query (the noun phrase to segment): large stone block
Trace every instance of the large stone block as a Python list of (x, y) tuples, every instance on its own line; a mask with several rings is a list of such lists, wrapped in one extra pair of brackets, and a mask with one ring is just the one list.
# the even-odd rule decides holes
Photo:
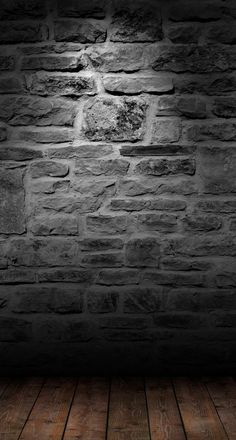
[(92, 65), (97, 71), (102, 72), (133, 72), (138, 71), (143, 68), (145, 64), (144, 59), (144, 53), (145, 45), (141, 44), (137, 45), (129, 44), (117, 44), (106, 47), (92, 47), (87, 49), (86, 53)]
[(85, 110), (84, 125), (84, 133), (88, 139), (95, 141), (110, 141), (141, 140), (144, 133), (144, 126), (146, 115), (147, 104), (143, 99), (123, 98), (112, 98), (97, 98), (87, 105)]
[(23, 174), (22, 170), (6, 170), (0, 167), (0, 233), (9, 234), (23, 234), (25, 231), (25, 216), (24, 212), (25, 206), (25, 196), (23, 184)]

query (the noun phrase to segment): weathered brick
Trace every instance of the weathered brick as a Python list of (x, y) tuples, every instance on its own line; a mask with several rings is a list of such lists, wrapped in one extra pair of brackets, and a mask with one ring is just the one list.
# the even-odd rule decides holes
[(8, 284), (6, 285), (14, 284), (12, 285), (17, 284), (33, 283), (36, 281), (35, 278), (35, 274), (33, 271), (26, 269), (20, 268), (22, 269), (12, 268), (14, 269), (10, 268), (9, 269), (0, 271), (0, 284)]
[(32, 336), (32, 324), (28, 321), (21, 319), (20, 319), (13, 317), (5, 317), (1, 316), (0, 319), (1, 331), (0, 336), (0, 340), (3, 342), (15, 342), (28, 341)]
[(78, 111), (76, 105), (72, 102), (58, 98), (48, 100), (44, 98), (30, 97), (2, 97), (0, 100), (0, 118), (11, 125), (26, 125), (47, 126), (51, 125), (62, 126), (71, 126)]
[(88, 21), (60, 20), (56, 20), (54, 26), (55, 40), (60, 42), (65, 41), (81, 43), (103, 43), (106, 39), (106, 29), (104, 25), (98, 24), (94, 24)]
[(73, 213), (84, 213), (95, 212), (100, 208), (103, 201), (103, 197), (97, 197), (93, 196), (89, 197), (84, 195), (75, 195), (61, 194), (59, 193), (58, 195), (45, 197), (38, 199), (34, 205), (34, 210), (35, 214), (39, 215), (43, 211), (41, 210), (46, 210), (48, 214), (51, 213), (57, 212), (70, 214)]
[(236, 245), (235, 238), (229, 235), (219, 235), (217, 236), (204, 236), (186, 237), (182, 237), (175, 239), (171, 239), (163, 244), (163, 248), (166, 255), (171, 254), (179, 254), (185, 256), (205, 256), (209, 257), (214, 256), (236, 256)]
[(209, 262), (204, 260), (198, 259), (183, 258), (177, 257), (164, 257), (160, 262), (160, 267), (165, 270), (176, 271), (206, 271), (212, 269), (213, 265)]
[(97, 280), (97, 284), (112, 286), (113, 285), (117, 285), (119, 286), (124, 285), (124, 286), (132, 284), (137, 284), (139, 283), (140, 273), (138, 270), (132, 269), (119, 269), (115, 270), (111, 269), (106, 269), (108, 270), (104, 270), (100, 271)]
[(153, 284), (156, 285), (160, 285), (181, 286), (188, 285), (192, 286), (193, 285), (200, 286), (204, 285), (204, 283), (205, 279), (203, 274), (199, 272), (195, 273), (183, 273), (159, 272), (159, 273), (155, 271), (156, 272), (148, 272), (144, 273), (143, 278), (143, 280)]
[(85, 158), (94, 158), (106, 156), (112, 153), (113, 149), (111, 145), (102, 145), (96, 146), (98, 145), (88, 144), (89, 145), (83, 144), (85, 145), (80, 145), (72, 147), (73, 146), (69, 146), (57, 148), (49, 148), (48, 153), (49, 158), (54, 159), (64, 159)]
[(177, 218), (175, 215), (167, 214), (156, 214), (153, 213), (149, 214), (139, 214), (137, 219), (138, 223), (138, 230), (144, 232), (152, 231), (161, 232), (176, 232), (177, 230)]
[(95, 287), (90, 290), (87, 295), (88, 297), (88, 309), (90, 313), (109, 313), (114, 312), (116, 311), (118, 306), (119, 296), (118, 292), (114, 291), (114, 292), (110, 289), (104, 290), (104, 288), (100, 289)]
[(75, 136), (73, 130), (68, 128), (57, 127), (49, 128), (51, 127), (45, 128), (46, 127), (40, 128), (33, 128), (25, 127), (24, 129), (16, 130), (12, 134), (12, 139), (19, 141), (34, 142), (42, 144), (54, 143), (55, 144), (63, 143), (73, 141)]
[(133, 239), (128, 242), (126, 246), (126, 264), (129, 266), (143, 267), (148, 266), (153, 266), (157, 267), (159, 263), (160, 246), (156, 238), (152, 237), (147, 237), (145, 238), (139, 238)]
[(68, 173), (69, 169), (68, 165), (63, 163), (52, 161), (39, 161), (32, 163), (30, 169), (31, 177), (34, 178), (47, 177), (45, 176), (56, 177), (65, 177)]
[(174, 85), (175, 89), (178, 93), (193, 93), (197, 92), (208, 95), (222, 95), (222, 94), (234, 91), (236, 86), (236, 78), (234, 74), (226, 74), (222, 75), (211, 73), (213, 74), (199, 75), (177, 75), (173, 80)]
[(86, 284), (86, 285), (92, 283), (94, 280), (94, 272), (84, 269), (73, 269), (64, 268), (60, 269), (48, 270), (38, 272), (38, 278), (40, 283), (46, 282), (57, 282), (61, 283), (63, 282), (67, 283)]
[(218, 309), (231, 310), (235, 307), (235, 297), (232, 291), (228, 290), (218, 289), (213, 289), (193, 288), (182, 288), (172, 289), (166, 296), (166, 310), (176, 312), (174, 311), (203, 312), (207, 312)]
[(127, 230), (127, 225), (128, 221), (127, 216), (123, 215), (114, 216), (108, 215), (88, 215), (87, 218), (86, 223), (88, 232), (94, 232), (100, 234), (100, 233), (109, 234), (121, 234), (126, 232)]
[(13, 71), (15, 67), (15, 60), (14, 56), (10, 55), (1, 55), (0, 58), (0, 71)]
[(49, 239), (19, 239), (11, 241), (11, 248), (9, 251), (9, 260), (13, 266), (18, 266), (20, 265), (25, 266), (66, 266), (76, 264), (78, 263), (78, 247), (76, 242), (72, 239), (51, 238)]
[(183, 219), (184, 229), (187, 231), (200, 231), (207, 232), (217, 230), (221, 229), (222, 223), (221, 219), (215, 216), (209, 215), (200, 214), (196, 213), (191, 213), (193, 214), (187, 214)]
[(138, 75), (134, 76), (129, 74), (125, 76), (111, 75), (103, 77), (103, 83), (106, 90), (110, 93), (117, 93), (131, 95), (139, 94), (144, 93), (158, 93), (158, 94), (170, 92), (173, 90), (173, 81), (171, 77), (165, 74), (159, 73), (154, 74), (156, 75)]
[(129, 168), (129, 162), (125, 160), (121, 159), (110, 159), (93, 161), (91, 160), (81, 160), (76, 162), (75, 174), (83, 176), (101, 176), (99, 175), (111, 176), (115, 175), (120, 176), (126, 175)]
[(176, 115), (184, 116), (188, 118), (198, 119), (206, 117), (206, 103), (204, 99), (198, 97), (170, 96), (164, 96), (157, 99), (156, 108), (156, 114), (165, 116)]
[(0, 124), (0, 142), (5, 141), (7, 138), (7, 130), (6, 126), (5, 126), (2, 124)]
[(211, 140), (232, 141), (236, 140), (236, 123), (232, 122), (212, 120), (209, 120), (199, 123), (186, 124), (186, 134), (188, 139), (196, 142), (200, 141)]
[(236, 287), (236, 274), (228, 271), (227, 270), (223, 273), (221, 273), (216, 276), (216, 282), (217, 286), (221, 288), (232, 287)]
[[(103, 180), (94, 179), (85, 179), (82, 175), (82, 179), (79, 179), (75, 181), (73, 181), (72, 185), (74, 190), (79, 193), (83, 195), (86, 194), (90, 194), (95, 197), (97, 197), (97, 200), (114, 195), (116, 190), (116, 177), (112, 178), (110, 177)], [(79, 173), (77, 177), (80, 177)], [(99, 196), (103, 196), (104, 197), (99, 197)]]
[(22, 70), (36, 70), (57, 71), (81, 71), (85, 66), (85, 62), (81, 56), (81, 55), (76, 56), (54, 55), (40, 55), (36, 56), (27, 56), (23, 57), (22, 64)]
[(26, 22), (25, 23), (13, 22), (6, 23), (5, 21), (0, 24), (0, 34), (1, 44), (9, 44), (36, 42), (38, 42), (46, 40), (48, 36), (48, 29), (46, 25)]
[(236, 98), (232, 97), (219, 97), (214, 100), (214, 101), (212, 110), (215, 115), (219, 117), (225, 118), (236, 117)]
[(0, 232), (7, 234), (23, 234), (25, 231), (25, 216), (24, 212), (25, 202), (24, 200), (25, 196), (23, 184), (23, 174), (22, 170), (5, 170), (2, 168), (0, 168), (0, 201)]
[[(164, 45), (153, 51), (154, 53), (151, 52), (150, 59), (154, 58), (152, 66), (155, 71), (172, 71), (177, 73), (184, 72), (204, 73), (217, 72), (224, 72), (231, 69), (234, 69), (236, 64), (236, 54), (235, 50), (231, 48), (227, 49), (214, 45), (215, 46), (177, 45), (170, 46)], [(152, 51), (150, 48), (147, 50)]]
[(33, 217), (30, 221), (29, 228), (32, 233), (37, 236), (63, 235), (78, 235), (79, 231), (78, 224), (78, 220), (75, 216), (63, 215), (55, 215), (51, 216), (43, 214), (36, 217)]
[(148, 200), (136, 199), (112, 199), (110, 205), (109, 204), (110, 209), (120, 211), (120, 210), (129, 211), (140, 211), (145, 209), (148, 210), (171, 210), (175, 211), (180, 210), (184, 210), (186, 207), (186, 202), (181, 200), (161, 199)]
[(126, 145), (122, 146), (119, 153), (123, 156), (166, 156), (185, 155), (189, 155), (195, 152), (196, 148), (194, 145), (167, 144), (159, 144), (155, 145)]
[(8, 76), (3, 75), (5, 76), (0, 76), (0, 94), (2, 94), (9, 93), (7, 94), (21, 93), (23, 90), (23, 86), (20, 78), (16, 76), (12, 75), (13, 76), (8, 75)]
[(7, 3), (1, 2), (0, 13), (0, 19), (10, 20), (32, 18), (42, 18), (46, 16), (46, 4), (44, 0), (13, 0)]
[(21, 145), (17, 146), (16, 146), (12, 144), (6, 144), (8, 145), (1, 146), (0, 149), (0, 160), (3, 161), (27, 161), (35, 159), (38, 159), (43, 157), (43, 155), (42, 151), (30, 148), (27, 148)]
[(221, 148), (213, 146), (209, 147), (205, 146), (199, 149), (200, 154), (199, 165), (199, 169), (204, 190), (205, 193), (210, 193), (215, 194), (235, 192), (236, 190), (236, 173), (235, 169), (236, 165), (236, 153), (234, 147), (225, 148)]
[(200, 201), (196, 204), (196, 208), (205, 212), (226, 213), (235, 213), (236, 207), (236, 201), (235, 199), (231, 200), (225, 200), (227, 201), (221, 200), (217, 200), (213, 199), (215, 200), (204, 200)]
[(15, 288), (12, 293), (13, 299), (11, 300), (12, 304), (12, 311), (19, 314), (24, 313), (60, 313), (58, 314), (81, 313), (83, 310), (83, 302), (84, 295), (78, 288), (70, 285), (64, 287), (54, 286), (46, 286), (27, 285)]
[(104, 267), (121, 267), (124, 263), (124, 258), (122, 253), (113, 253), (109, 252), (111, 253), (92, 253), (82, 256), (81, 261), (81, 265), (83, 266)]
[(152, 143), (163, 143), (178, 142), (180, 138), (181, 134), (181, 123), (180, 119), (176, 118), (157, 118), (154, 123), (153, 127), (152, 136)]
[(111, 31), (111, 41), (118, 42), (134, 42), (157, 41), (162, 38), (162, 31), (160, 10), (157, 5), (153, 2), (138, 1), (138, 2), (127, 1), (119, 2), (121, 1), (115, 3), (115, 10), (112, 18)]
[(59, 16), (75, 17), (79, 17), (100, 18), (104, 18), (105, 14), (105, 0), (80, 0), (79, 4), (76, 0), (69, 0), (66, 2), (63, 0), (59, 0)]
[(199, 314), (181, 313), (164, 313), (166, 314), (160, 313), (162, 314), (156, 314), (154, 317), (154, 322), (157, 327), (173, 328), (178, 329), (199, 329), (199, 327), (204, 327), (205, 322), (203, 317), (198, 315)]
[(127, 211), (139, 211), (147, 208), (148, 207), (148, 203), (146, 200), (128, 199), (112, 199), (109, 206), (110, 209), (116, 211), (122, 211), (120, 210)]
[(86, 106), (84, 121), (84, 133), (87, 138), (94, 141), (110, 141), (141, 140), (144, 133), (144, 124), (146, 116), (146, 103), (143, 99), (123, 98), (112, 98), (97, 98)]
[(98, 237), (100, 238), (85, 238), (80, 240), (79, 243), (79, 247), (81, 251), (102, 251), (113, 250), (122, 249), (124, 245), (124, 243), (122, 239), (116, 238), (102, 238)]
[(135, 168), (135, 173), (140, 174), (156, 176), (169, 175), (183, 174), (194, 175), (195, 173), (195, 163), (194, 159), (183, 159), (177, 158), (179, 159), (152, 159), (144, 160), (138, 163)]
[(143, 313), (141, 314), (148, 313), (152, 313), (158, 311), (161, 305), (162, 291), (161, 287), (155, 290), (144, 288), (131, 288), (124, 294), (124, 313), (136, 314)]
[(234, 220), (231, 220), (229, 229), (231, 230), (229, 231), (236, 231), (236, 219), (232, 219)]
[[(53, 95), (71, 96), (92, 95), (96, 94), (96, 88), (95, 83), (93, 77), (87, 77), (80, 75), (72, 73), (71, 74), (61, 73), (54, 74), (52, 73), (41, 72), (39, 73), (35, 73), (31, 75), (26, 76), (26, 80), (27, 88), (32, 94), (36, 94), (44, 96)], [(0, 88), (1, 86), (1, 79), (0, 81)]]
[(173, 24), (168, 26), (166, 31), (166, 35), (173, 43), (182, 44), (198, 43), (200, 37), (202, 32), (202, 27), (198, 25), (192, 23), (190, 24), (186, 24), (180, 23), (182, 24)]
[(97, 70), (101, 72), (133, 72), (138, 71), (144, 67), (144, 50), (145, 46), (141, 45), (125, 44), (117, 44), (106, 47), (94, 47), (87, 49), (86, 53), (93, 67)]
[(234, 27), (235, 22), (234, 21), (230, 22), (223, 22), (208, 26), (206, 34), (206, 38), (208, 42), (212, 42), (212, 43), (216, 42), (224, 44), (235, 44), (236, 42), (236, 36), (235, 25)]

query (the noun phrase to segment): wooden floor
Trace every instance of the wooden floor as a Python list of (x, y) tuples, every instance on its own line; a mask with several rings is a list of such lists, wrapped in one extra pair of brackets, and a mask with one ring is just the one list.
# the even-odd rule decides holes
[(125, 378), (80, 377), (82, 378), (30, 378), (12, 379), (0, 378), (0, 440), (105, 440), (181, 440), (185, 439), (194, 440), (209, 440), (236, 439), (236, 381), (232, 378), (204, 378), (200, 379), (182, 378), (169, 379), (152, 377), (145, 379), (141, 377)]

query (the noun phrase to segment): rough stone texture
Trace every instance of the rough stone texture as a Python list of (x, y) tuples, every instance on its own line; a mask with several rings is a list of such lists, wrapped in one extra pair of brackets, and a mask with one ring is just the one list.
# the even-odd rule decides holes
[(1, 374), (73, 375), (84, 374), (189, 374), (235, 374), (236, 240), (236, 97), (236, 37), (235, 30), (236, 8), (232, 1), (216, 0), (44, 0), (1, 0), (0, 5), (0, 265), (0, 310)]

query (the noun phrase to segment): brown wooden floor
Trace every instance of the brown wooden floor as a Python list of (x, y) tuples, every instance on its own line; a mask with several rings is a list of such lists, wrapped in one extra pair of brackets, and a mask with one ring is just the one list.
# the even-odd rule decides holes
[(145, 379), (141, 377), (131, 378), (84, 378), (42, 378), (0, 379), (0, 440), (62, 440), (180, 440), (186, 439), (193, 440), (206, 440), (236, 439), (236, 381), (232, 378), (209, 378), (195, 379), (185, 378), (167, 379), (151, 377)]

